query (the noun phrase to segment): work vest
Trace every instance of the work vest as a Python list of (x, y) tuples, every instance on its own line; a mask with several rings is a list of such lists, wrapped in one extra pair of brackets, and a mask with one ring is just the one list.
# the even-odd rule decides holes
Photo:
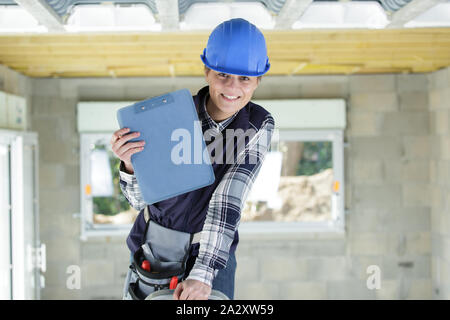
[[(210, 200), (217, 186), (221, 181), (227, 171), (232, 165), (225, 160), (220, 163), (212, 162), (215, 178), (214, 184), (192, 191), (149, 205), (148, 206), (151, 220), (167, 228), (190, 233), (196, 233), (201, 231), (205, 221)], [(240, 110), (232, 121), (221, 133), (225, 136), (225, 130), (230, 129), (241, 129), (245, 131), (252, 127), (256, 132), (260, 129), (266, 117), (269, 113), (259, 105), (249, 102), (245, 107)], [(133, 254), (144, 242), (145, 233), (147, 224), (144, 218), (144, 210), (141, 210), (127, 238), (127, 245)], [(210, 91), (207, 85), (199, 91), (197, 95), (193, 96), (194, 102), (198, 112), (203, 108), (202, 104), (206, 94)], [(238, 231), (236, 230), (234, 239), (230, 248), (230, 254), (234, 252), (238, 243), (239, 239)], [(190, 256), (198, 256), (199, 243), (193, 244), (190, 250)], [(239, 216), (227, 216), (227, 222), (238, 222), (240, 218)], [(202, 127), (203, 135), (209, 129), (206, 120)], [(227, 143), (223, 143), (223, 155), (226, 156), (226, 147)], [(212, 138), (211, 141), (206, 141), (206, 145), (214, 141)], [(236, 156), (237, 142), (234, 151)], [(247, 138), (244, 145), (248, 144)]]

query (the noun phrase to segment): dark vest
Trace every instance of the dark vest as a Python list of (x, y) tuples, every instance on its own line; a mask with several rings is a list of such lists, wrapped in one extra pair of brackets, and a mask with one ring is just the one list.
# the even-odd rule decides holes
[[(206, 217), (209, 203), (212, 195), (225, 174), (232, 164), (227, 164), (225, 158), (222, 164), (212, 163), (215, 176), (214, 183), (206, 187), (189, 192), (149, 205), (150, 219), (165, 227), (188, 233), (196, 233), (202, 230)], [(245, 131), (250, 128), (258, 130), (260, 129), (264, 120), (269, 113), (262, 107), (251, 102), (249, 102), (245, 107), (241, 109), (233, 120), (221, 133), (225, 136), (226, 129), (241, 129)], [(142, 209), (135, 221), (127, 239), (127, 244), (129, 248), (133, 253), (143, 244), (146, 230), (146, 225)], [(203, 100), (209, 89), (208, 85), (199, 91), (197, 95), (193, 97), (197, 110), (202, 107)], [(230, 249), (230, 253), (235, 252), (239, 239), (237, 230), (234, 239)], [(198, 255), (199, 244), (194, 244), (191, 248), (191, 256)], [(227, 217), (228, 221), (233, 220), (237, 222), (240, 217)], [(223, 156), (226, 157), (226, 143), (223, 143)], [(208, 129), (208, 125), (202, 125), (203, 134)], [(207, 141), (207, 145), (215, 140)], [(245, 143), (249, 143), (246, 138)], [(235, 145), (235, 155), (237, 154)]]

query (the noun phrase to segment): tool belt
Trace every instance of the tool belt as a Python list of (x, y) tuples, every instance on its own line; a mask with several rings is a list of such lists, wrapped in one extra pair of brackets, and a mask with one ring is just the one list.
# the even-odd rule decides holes
[[(144, 242), (140, 248), (133, 254), (131, 263), (126, 277), (123, 295), (123, 299), (128, 300), (143, 300), (149, 295), (159, 290), (165, 289), (169, 289), (171, 281), (180, 282), (185, 279), (186, 263), (189, 256), (189, 249), (191, 245), (200, 242), (200, 233), (192, 234), (169, 229), (162, 226), (149, 219), (148, 205), (144, 210), (144, 218), (147, 224), (147, 230), (145, 236)], [(145, 259), (150, 263), (150, 271), (144, 269), (142, 264)]]

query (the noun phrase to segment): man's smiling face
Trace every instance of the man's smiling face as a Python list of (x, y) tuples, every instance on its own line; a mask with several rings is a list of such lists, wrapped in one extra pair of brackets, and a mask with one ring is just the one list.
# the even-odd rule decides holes
[(232, 75), (205, 68), (205, 76), (206, 80), (209, 85), (209, 92), (212, 103), (208, 102), (208, 111), (215, 121), (220, 121), (229, 117), (244, 107), (251, 99), (256, 88), (258, 87), (259, 81), (258, 77)]

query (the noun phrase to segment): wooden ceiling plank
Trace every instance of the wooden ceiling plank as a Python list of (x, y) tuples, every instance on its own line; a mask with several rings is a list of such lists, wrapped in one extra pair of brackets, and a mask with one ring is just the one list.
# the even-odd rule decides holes
[[(44, 35), (0, 36), (0, 62), (25, 74), (37, 76), (90, 76), (94, 74), (108, 77), (129, 75), (158, 76), (202, 75), (202, 65), (199, 56), (207, 40), (207, 33), (180, 33), (169, 34), (102, 34)], [(440, 68), (450, 65), (450, 30), (446, 28), (426, 28), (403, 30), (307, 30), (287, 32), (266, 32), (267, 44), (272, 67), (268, 74), (321, 74), (376, 73), (381, 70), (395, 72), (415, 72)]]

